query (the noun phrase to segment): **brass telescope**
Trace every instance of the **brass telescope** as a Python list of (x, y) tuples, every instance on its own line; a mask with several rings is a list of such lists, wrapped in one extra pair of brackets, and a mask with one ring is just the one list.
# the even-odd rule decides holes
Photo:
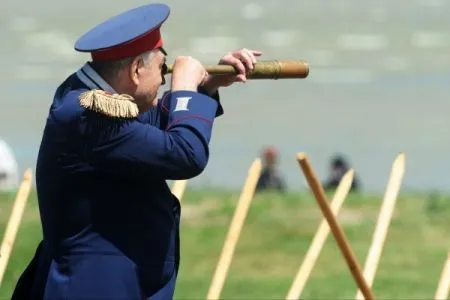
[[(309, 73), (309, 63), (303, 60), (268, 60), (266, 61), (259, 61), (254, 65), (254, 69), (247, 76), (248, 79), (302, 79), (307, 77)], [(209, 74), (215, 75), (238, 74), (237, 70), (233, 66), (227, 65), (205, 65), (204, 67)], [(173, 73), (173, 65), (167, 65), (167, 73)]]

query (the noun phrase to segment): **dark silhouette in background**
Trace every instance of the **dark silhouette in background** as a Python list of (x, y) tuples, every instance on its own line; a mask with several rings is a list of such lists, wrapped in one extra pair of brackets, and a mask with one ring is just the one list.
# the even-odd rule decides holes
[[(343, 155), (337, 154), (331, 158), (330, 162), (329, 171), (330, 172), (327, 178), (323, 184), (324, 190), (329, 190), (336, 189), (340, 181), (347, 171), (351, 168), (350, 165)], [(355, 173), (351, 188), (351, 191), (355, 192), (360, 190), (361, 186), (359, 180)]]

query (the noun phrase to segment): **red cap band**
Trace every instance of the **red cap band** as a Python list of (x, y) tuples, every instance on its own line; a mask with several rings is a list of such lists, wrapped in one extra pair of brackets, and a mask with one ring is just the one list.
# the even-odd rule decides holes
[(163, 43), (162, 38), (159, 27), (135, 39), (114, 47), (106, 49), (98, 50), (91, 53), (91, 56), (94, 61), (103, 61), (123, 59), (123, 58), (136, 56), (148, 51), (158, 48), (162, 47)]

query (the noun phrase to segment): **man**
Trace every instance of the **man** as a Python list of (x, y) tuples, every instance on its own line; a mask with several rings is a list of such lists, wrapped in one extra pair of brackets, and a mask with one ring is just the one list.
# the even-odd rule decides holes
[[(350, 168), (349, 164), (345, 158), (341, 154), (336, 154), (331, 158), (330, 163), (329, 170), (330, 172), (327, 179), (323, 184), (325, 190), (333, 190), (337, 188), (343, 176), (347, 173)], [(351, 187), (351, 191), (354, 192), (359, 191), (360, 185), (359, 179), (355, 173)]]
[(225, 55), (219, 63), (232, 65), (239, 71), (239, 75), (209, 76), (199, 62), (190, 57), (179, 57), (175, 60), (170, 89), (160, 101), (155, 100), (160, 85), (164, 84), (165, 58), (160, 28), (169, 15), (170, 9), (164, 4), (150, 4), (131, 10), (112, 18), (89, 31), (76, 42), (75, 49), (91, 53), (92, 61), (73, 74), (57, 89), (48, 117), (38, 157), (36, 180), (44, 237), (32, 261), (20, 279), (15, 292), (15, 298), (72, 299), (172, 299), (179, 265), (179, 234), (180, 204), (166, 184), (166, 180), (190, 179), (202, 173), (209, 158), (209, 146), (214, 118), (223, 113), (218, 95), (218, 89), (238, 81), (246, 81), (246, 75), (252, 68), (261, 52), (243, 49)]
[(274, 146), (270, 146), (265, 148), (261, 156), (263, 164), (263, 168), (260, 176), (257, 183), (256, 190), (259, 192), (265, 190), (272, 190), (280, 192), (285, 192), (285, 184), (283, 179), (278, 172), (277, 168), (278, 158), (278, 151)]

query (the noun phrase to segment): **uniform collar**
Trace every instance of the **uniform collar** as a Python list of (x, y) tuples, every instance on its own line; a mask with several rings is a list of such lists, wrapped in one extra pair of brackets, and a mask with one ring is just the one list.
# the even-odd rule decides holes
[(84, 66), (77, 71), (76, 74), (81, 81), (91, 89), (100, 89), (110, 93), (116, 93), (116, 91), (97, 73), (91, 66), (87, 61)]

